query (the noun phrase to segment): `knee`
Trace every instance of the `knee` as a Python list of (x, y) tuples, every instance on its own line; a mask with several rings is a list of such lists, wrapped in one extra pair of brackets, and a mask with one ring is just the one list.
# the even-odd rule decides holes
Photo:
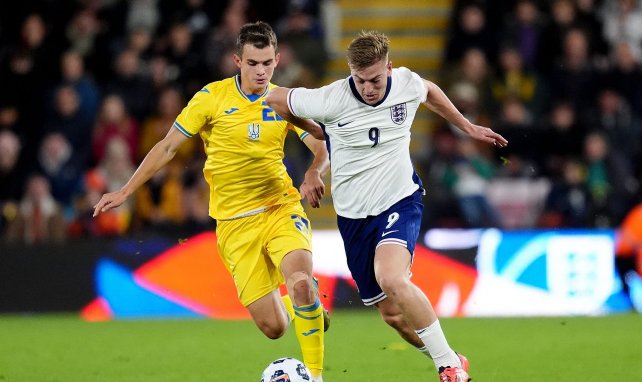
[(312, 276), (301, 270), (290, 275), (286, 281), (286, 285), (295, 305), (301, 306), (302, 305), (308, 305), (314, 303), (316, 295), (312, 283)]
[(403, 277), (395, 275), (383, 275), (376, 278), (380, 286), (387, 296), (393, 298), (400, 294), (404, 287), (406, 283), (406, 281)]
[(260, 320), (256, 322), (257, 326), (266, 337), (270, 339), (277, 339), (283, 336), (288, 328), (286, 323), (273, 322), (269, 320)]

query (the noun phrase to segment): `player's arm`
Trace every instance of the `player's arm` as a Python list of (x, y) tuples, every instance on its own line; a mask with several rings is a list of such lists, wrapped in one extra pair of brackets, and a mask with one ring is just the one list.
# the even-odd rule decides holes
[(129, 180), (120, 190), (105, 194), (94, 207), (94, 217), (100, 213), (122, 205), (133, 192), (148, 180), (160, 169), (168, 163), (174, 156), (177, 150), (184, 141), (189, 138), (176, 128), (172, 127), (164, 138), (155, 145), (148, 153), (135, 172)]
[(475, 139), (491, 143), (499, 147), (503, 147), (507, 146), (508, 142), (504, 137), (489, 128), (473, 124), (465, 117), (461, 114), (439, 86), (430, 81), (423, 79), (427, 90), (427, 97), (424, 103), (430, 110), (438, 114), (447, 120), (452, 124)]
[(326, 140), (323, 131), (318, 124), (311, 120), (298, 117), (292, 114), (287, 104), (287, 98), (290, 88), (280, 87), (275, 87), (270, 90), (266, 98), (267, 104), (280, 116), (292, 124), (308, 132), (315, 138), (319, 140)]
[(314, 209), (320, 207), (320, 201), (325, 192), (325, 186), (322, 178), (326, 174), (330, 167), (329, 156), (325, 142), (317, 139), (308, 134), (302, 141), (314, 155), (314, 159), (305, 174), (304, 180), (300, 187), (300, 192), (303, 199), (307, 199), (310, 204)]

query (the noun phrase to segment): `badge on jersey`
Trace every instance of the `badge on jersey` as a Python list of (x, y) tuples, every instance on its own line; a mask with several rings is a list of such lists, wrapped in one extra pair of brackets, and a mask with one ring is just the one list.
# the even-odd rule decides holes
[(393, 106), (390, 108), (392, 121), (396, 124), (401, 124), (405, 121), (407, 116), (406, 105), (405, 103), (401, 103)]
[(260, 137), (260, 124), (256, 123), (251, 123), (249, 124), (248, 125), (248, 137), (249, 139), (254, 141), (258, 141)]

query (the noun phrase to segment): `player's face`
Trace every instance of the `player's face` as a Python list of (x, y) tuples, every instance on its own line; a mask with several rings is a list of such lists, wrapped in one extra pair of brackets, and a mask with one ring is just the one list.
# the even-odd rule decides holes
[(242, 90), (247, 94), (262, 94), (270, 82), (279, 60), (279, 54), (276, 54), (273, 45), (260, 49), (250, 44), (244, 45), (241, 57), (235, 54), (233, 59), (240, 70), (241, 82)]
[(364, 69), (356, 69), (351, 67), (351, 75), (358, 91), (366, 103), (371, 104), (375, 104), (381, 100), (384, 97), (387, 85), (388, 78), (391, 74), (392, 67), (390, 62), (384, 59)]

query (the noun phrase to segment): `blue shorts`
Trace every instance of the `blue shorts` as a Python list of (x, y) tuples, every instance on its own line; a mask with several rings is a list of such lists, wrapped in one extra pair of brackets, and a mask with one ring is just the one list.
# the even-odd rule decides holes
[(374, 261), (375, 251), (378, 246), (384, 244), (396, 244), (407, 248), (411, 255), (413, 255), (421, 224), (423, 207), (422, 199), (423, 189), (419, 189), (411, 195), (399, 201), (381, 214), (360, 219), (352, 219), (338, 216), (338, 227), (343, 240), (349, 269), (356, 283), (361, 299), (366, 306), (373, 305), (385, 299), (386, 295), (377, 283), (374, 270)]

